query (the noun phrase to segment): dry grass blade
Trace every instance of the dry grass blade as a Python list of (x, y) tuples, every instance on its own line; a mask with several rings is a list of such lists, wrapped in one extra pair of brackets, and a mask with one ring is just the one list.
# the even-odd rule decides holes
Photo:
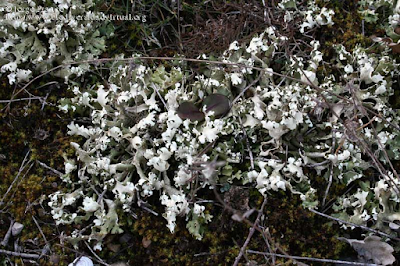
[(19, 170), (16, 176), (5, 193), (0, 201), (0, 205), (2, 205), (4, 204), (4, 200), (13, 187), (16, 182), (21, 174), (29, 163), (32, 161), (30, 159), (27, 163), (27, 159), (30, 154), (30, 151), (28, 151), (25, 156), (22, 162)]

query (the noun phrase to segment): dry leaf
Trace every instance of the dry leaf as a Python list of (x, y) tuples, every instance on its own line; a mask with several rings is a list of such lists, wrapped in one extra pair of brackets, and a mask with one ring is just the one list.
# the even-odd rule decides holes
[(381, 238), (377, 236), (369, 236), (362, 240), (340, 238), (338, 239), (348, 242), (358, 253), (359, 258), (363, 260), (363, 262), (367, 263), (371, 262), (375, 263), (379, 265), (390, 265), (395, 262), (395, 258), (392, 254), (394, 251), (393, 247), (386, 243), (381, 241)]
[(400, 53), (400, 44), (398, 43), (394, 43), (392, 39), (388, 37), (381, 38), (381, 37), (372, 36), (371, 38), (374, 42), (378, 42), (382, 44), (386, 45), (391, 48), (393, 53), (396, 54)]

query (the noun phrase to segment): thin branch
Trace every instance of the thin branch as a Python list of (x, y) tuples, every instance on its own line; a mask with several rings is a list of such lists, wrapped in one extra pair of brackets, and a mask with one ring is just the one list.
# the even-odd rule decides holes
[[(10, 200), (5, 204), (3, 205), (5, 205), (3, 209), (3, 210), (8, 206), (11, 199), (14, 199), (15, 194), (18, 192), (18, 189), (17, 189), (23, 181), (34, 165), (34, 161), (33, 163), (32, 160), (30, 160), (27, 162), (27, 166), (30, 162), (30, 164), (28, 168), (25, 172), (23, 176), (22, 176), (17, 184), (15, 189), (13, 193), (10, 197)], [(0, 203), (4, 203), (5, 202), (0, 202)]]
[(152, 85), (150, 86), (152, 86), (154, 90), (157, 94), (162, 102), (166, 110), (168, 111), (168, 107), (164, 99), (161, 94), (160, 95), (159, 89), (156, 84), (152, 83)]
[(357, 227), (367, 231), (369, 231), (379, 235), (387, 237), (394, 240), (400, 241), (400, 239), (396, 237), (391, 236), (383, 232), (364, 226), (345, 221), (338, 218), (333, 217), (315, 210), (311, 209), (308, 209), (312, 212), (316, 214), (332, 220), (336, 221), (340, 223), (347, 224), (351, 226)]
[(4, 204), (4, 200), (18, 179), (20, 175), (25, 168), (30, 162), (32, 160), (30, 160), (26, 163), (25, 163), (30, 153), (30, 149), (26, 154), (22, 162), (18, 172), (16, 176), (7, 190), (0, 201), (0, 205)]
[[(62, 247), (64, 249), (66, 249), (75, 253), (81, 256), (82, 258), (82, 256), (86, 256), (88, 255), (84, 253), (68, 247), (62, 244), (60, 244), (56, 243), (55, 245)], [(98, 260), (97, 258), (92, 258), (93, 260), (99, 262), (97, 263), (103, 264), (102, 260)], [(109, 266), (111, 265), (107, 264), (105, 264)]]
[[(270, 240), (271, 238), (269, 231), (269, 228), (264, 229), (264, 227), (260, 226), (260, 227), (265, 233), (266, 234), (262, 234), (262, 236), (265, 242), (270, 253), (272, 253), (272, 249), (267, 237), (265, 236), (268, 235)], [(272, 263), (271, 265), (275, 265), (276, 264), (276, 260), (275, 256), (271, 255)]]
[(221, 254), (226, 253), (229, 251), (227, 250), (219, 252), (215, 253), (207, 252), (198, 253), (193, 255), (194, 257), (205, 256), (216, 256)]
[(100, 263), (107, 266), (111, 266), (111, 265), (105, 262), (95, 253), (87, 242), (88, 241), (84, 241), (84, 242), (93, 255), (98, 261)]
[(374, 110), (363, 104), (363, 107), (369, 112), (375, 116), (383, 120), (394, 128), (398, 130), (399, 131), (400, 131), (400, 127), (397, 125), (389, 121), (381, 115), (380, 114), (375, 112)]
[(13, 220), (11, 220), (9, 228), (4, 238), (0, 244), (3, 246), (7, 246), (7, 245), (12, 233), (12, 228), (14, 224), (15, 221)]
[(259, 81), (261, 77), (264, 73), (264, 70), (262, 70), (261, 73), (259, 73), (258, 77), (254, 80), (246, 87), (242, 90), (232, 102), (231, 105), (231, 107), (240, 99), (247, 90)]
[[(234, 214), (239, 215), (239, 217), (243, 217), (241, 220), (250, 226), (251, 226), (252, 228), (254, 224), (245, 217), (242, 215), (240, 215), (240, 212), (236, 210), (224, 202), (221, 197), (218, 193), (216, 189), (216, 187), (214, 187), (214, 193), (217, 199), (222, 205), (225, 208), (229, 211)], [(272, 237), (263, 230), (258, 226), (254, 227), (254, 228), (262, 234), (267, 238), (269, 242), (273, 243), (274, 246), (282, 253), (288, 256), (289, 256), (286, 251), (273, 241)], [(296, 262), (300, 265), (304, 265), (302, 263), (298, 262)]]
[(241, 246), (240, 252), (236, 258), (234, 264), (232, 265), (236, 266), (240, 263), (239, 262), (245, 251), (247, 246), (249, 243), (256, 229), (255, 229), (258, 224), (263, 213), (264, 208), (267, 202), (267, 198), (264, 198), (264, 200), (261, 206), (256, 219), (252, 227), (249, 232), (248, 236), (245, 242), (242, 247)]
[(251, 254), (267, 255), (272, 256), (272, 255), (277, 257), (286, 258), (293, 260), (304, 260), (317, 262), (332, 263), (345, 264), (350, 265), (354, 265), (373, 266), (377, 266), (377, 264), (372, 264), (357, 262), (353, 262), (337, 260), (327, 259), (322, 259), (306, 257), (295, 256), (291, 256), (264, 252), (255, 251), (251, 250), (246, 251)]
[(53, 168), (38, 160), (36, 160), (41, 166), (51, 171), (59, 176), (63, 176), (64, 174), (57, 170)]
[(44, 246), (49, 247), (50, 247), (50, 246), (45, 236), (45, 235), (42, 230), (40, 226), (35, 217), (36, 216), (32, 216), (32, 218), (38, 229), (44, 240), (46, 245)]
[(42, 100), (43, 98), (44, 97), (39, 97), (38, 96), (34, 97), (22, 98), (16, 99), (4, 100), (0, 100), (0, 103), (7, 103), (14, 102), (25, 101), (30, 100), (28, 101), (35, 100)]
[(24, 258), (35, 259), (39, 259), (40, 257), (40, 255), (36, 254), (30, 254), (26, 253), (16, 252), (0, 249), (0, 254), (4, 254), (7, 255), (20, 257)]

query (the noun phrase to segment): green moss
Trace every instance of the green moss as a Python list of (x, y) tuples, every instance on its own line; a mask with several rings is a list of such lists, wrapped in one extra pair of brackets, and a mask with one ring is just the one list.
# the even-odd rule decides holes
[[(67, 96), (65, 90), (52, 91), (51, 96), (47, 98), (46, 102), (54, 106), (46, 106), (42, 111), (42, 104), (38, 101), (26, 102), (28, 101), (13, 102), (6, 113), (5, 104), (0, 104), (0, 109), (4, 110), (0, 115), (5, 119), (0, 119), (0, 153), (5, 155), (6, 159), (0, 161), (0, 175), (3, 179), (0, 183), (0, 195), (4, 195), (15, 179), (17, 180), (4, 200), (5, 205), (1, 206), (7, 212), (0, 214), (0, 220), (5, 223), (0, 228), (0, 235), (4, 236), (8, 228), (9, 217), (23, 224), (24, 228), (20, 236), (20, 244), (24, 245), (34, 239), (38, 239), (39, 247), (43, 249), (45, 242), (37, 226), (33, 221), (32, 216), (36, 218), (42, 230), (50, 243), (53, 252), (60, 254), (61, 260), (58, 265), (67, 265), (73, 254), (57, 248), (54, 244), (59, 243), (59, 239), (53, 237), (59, 234), (50, 215), (46, 206), (46, 201), (41, 206), (40, 199), (46, 200), (46, 195), (52, 193), (56, 190), (55, 183), (61, 180), (51, 171), (40, 166), (37, 161), (40, 161), (62, 172), (65, 165), (62, 156), (63, 150), (68, 151), (70, 141), (80, 141), (67, 135), (65, 129), (70, 120), (70, 116), (59, 112), (56, 106), (59, 98)], [(10, 99), (13, 91), (3, 78), (0, 82), (0, 99)], [(39, 96), (46, 96), (44, 90), (36, 90), (33, 83), (29, 93)], [(26, 166), (17, 177), (17, 173), (20, 169), (25, 156), (29, 152), (26, 161)], [(40, 261), (40, 265), (50, 265), (48, 259), (44, 258)], [(38, 131), (43, 130), (48, 136), (43, 140)], [(21, 263), (19, 257), (12, 257), (14, 263)], [(16, 97), (30, 97), (27, 95), (21, 94)]]

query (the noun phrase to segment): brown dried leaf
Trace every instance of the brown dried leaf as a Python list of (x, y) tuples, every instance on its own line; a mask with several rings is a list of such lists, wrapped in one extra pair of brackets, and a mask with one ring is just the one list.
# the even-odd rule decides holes
[(338, 238), (347, 242), (357, 251), (360, 258), (366, 263), (372, 262), (381, 265), (390, 265), (395, 262), (395, 258), (392, 254), (394, 251), (393, 247), (386, 243), (381, 241), (381, 238), (377, 236), (369, 236), (362, 240)]
[(182, 102), (178, 108), (177, 111), (177, 113), (181, 119), (188, 119), (192, 121), (203, 121), (205, 116), (204, 113), (199, 110), (200, 109), (196, 107), (194, 103), (190, 102)]
[(395, 54), (399, 54), (400, 52), (400, 44), (396, 43), (390, 43), (388, 46), (391, 48), (393, 53)]
[(213, 111), (215, 116), (215, 117), (219, 117), (223, 116), (229, 112), (230, 108), (230, 102), (229, 98), (222, 94), (210, 94), (203, 102), (203, 106), (206, 106), (206, 112), (208, 112)]

